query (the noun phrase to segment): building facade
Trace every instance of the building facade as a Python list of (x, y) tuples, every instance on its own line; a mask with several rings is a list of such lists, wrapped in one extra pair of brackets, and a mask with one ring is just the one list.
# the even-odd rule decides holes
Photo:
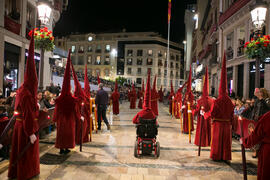
[[(227, 60), (227, 85), (229, 93), (235, 92), (236, 96), (246, 99), (252, 97), (255, 86), (255, 59), (253, 60), (247, 58), (244, 52), (244, 46), (245, 42), (250, 41), (254, 34), (255, 29), (251, 20), (250, 9), (250, 5), (254, 4), (256, 0), (208, 0), (206, 8), (198, 9), (199, 19), (199, 28), (194, 35), (197, 40), (196, 45), (193, 40), (193, 48), (197, 50), (194, 59), (198, 61), (197, 67), (201, 70), (200, 65), (206, 66), (210, 67), (209, 73), (210, 87), (210, 94), (217, 96), (220, 78), (221, 65), (221, 61), (225, 52)], [(265, 59), (260, 65), (261, 79), (261, 87), (264, 87), (268, 90), (270, 90), (270, 66)], [(263, 34), (269, 34), (270, 26), (269, 0), (266, 0), (268, 7), (266, 21), (263, 30)], [(198, 72), (195, 78), (202, 79), (203, 73)], [(206, 1), (198, 0), (197, 3), (198, 7)]]
[[(24, 70), (26, 59), (28, 55), (28, 51), (29, 41), (30, 37), (28, 35), (29, 31), (35, 27), (39, 27), (39, 24), (37, 8), (37, 0), (0, 0), (0, 78), (0, 87), (7, 96), (10, 91), (18, 88), (23, 81), (24, 75)], [(60, 19), (60, 15), (62, 10), (66, 8), (68, 4), (68, 0), (52, 0), (48, 1), (52, 4), (52, 13), (48, 29), (52, 30), (55, 23)], [(51, 72), (50, 74), (49, 58), (52, 56), (50, 52), (46, 52), (44, 60), (44, 74), (48, 74), (50, 76), (44, 76), (44, 86), (48, 86), (50, 82), (51, 78), (50, 79)], [(40, 58), (40, 51), (36, 50), (35, 55), (36, 65), (38, 70)]]
[(153, 80), (154, 75), (157, 75), (157, 86), (169, 87), (169, 81), (172, 80), (174, 86), (177, 87), (183, 82), (183, 77), (181, 77), (181, 68), (184, 67), (182, 53), (183, 47), (176, 43), (170, 41), (170, 54), (169, 63), (167, 63), (167, 40), (163, 38), (158, 34), (153, 32), (121, 32), (119, 33), (103, 33), (95, 34), (91, 33), (85, 34), (75, 34), (64, 37), (56, 38), (56, 45), (60, 48), (66, 50), (71, 49), (71, 58), (76, 70), (79, 72), (83, 72), (86, 63), (88, 68), (88, 74), (92, 76), (97, 76), (98, 73), (102, 78), (114, 80), (115, 78), (120, 76), (127, 78), (129, 83), (135, 82), (139, 87), (141, 84), (143, 79), (146, 80), (147, 73), (150, 69)]

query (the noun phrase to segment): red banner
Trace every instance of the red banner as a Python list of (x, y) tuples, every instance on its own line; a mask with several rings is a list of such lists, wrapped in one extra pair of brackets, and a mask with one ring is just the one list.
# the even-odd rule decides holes
[(169, 0), (168, 5), (168, 25), (170, 23), (171, 15), (171, 0)]
[[(242, 117), (243, 125), (243, 130), (244, 136), (245, 138), (249, 136), (251, 133), (253, 129), (254, 131), (256, 124), (256, 122), (255, 121), (243, 118)], [(239, 120), (238, 116), (234, 116), (234, 119), (232, 123), (234, 133), (235, 133), (241, 136), (241, 120)]]

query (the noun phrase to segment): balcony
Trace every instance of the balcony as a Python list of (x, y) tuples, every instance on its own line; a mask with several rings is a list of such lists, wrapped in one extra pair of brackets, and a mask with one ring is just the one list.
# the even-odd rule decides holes
[(232, 47), (228, 47), (226, 51), (227, 60), (229, 60), (233, 59), (234, 52)]
[(219, 25), (223, 24), (223, 23), (238, 11), (243, 7), (249, 2), (252, 0), (238, 0), (234, 2), (224, 13), (220, 15), (219, 20)]
[(21, 24), (17, 23), (16, 21), (11, 18), (7, 16), (5, 16), (4, 23), (4, 25), (5, 29), (6, 29), (18, 35), (20, 35), (21, 28)]
[(245, 40), (243, 39), (239, 39), (239, 45), (237, 49), (237, 55), (238, 57), (244, 55), (244, 46)]

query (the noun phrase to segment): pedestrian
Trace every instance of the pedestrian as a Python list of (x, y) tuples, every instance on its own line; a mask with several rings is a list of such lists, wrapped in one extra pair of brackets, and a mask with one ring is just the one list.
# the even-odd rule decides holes
[(226, 60), (226, 55), (224, 51), (224, 54), (221, 73), (221, 78), (219, 88), (219, 93), (218, 97), (214, 102), (211, 108), (210, 115), (212, 119), (212, 130), (211, 134), (212, 140), (210, 155), (210, 157), (214, 160), (225, 160), (223, 161), (231, 160), (231, 155), (232, 133), (232, 122), (234, 111), (234, 107), (231, 100), (228, 95), (227, 90), (227, 83)]
[(97, 107), (98, 113), (98, 130), (101, 130), (101, 116), (104, 121), (107, 127), (107, 130), (110, 130), (110, 124), (109, 124), (107, 119), (106, 116), (106, 111), (108, 103), (108, 93), (103, 89), (103, 85), (101, 82), (98, 86), (99, 89), (98, 89), (95, 100), (95, 103)]
[[(24, 77), (24, 81), (20, 88), (19, 88), (15, 103), (15, 109), (18, 113), (15, 124), (13, 129), (12, 146), (11, 154), (9, 165), (8, 174), (8, 178), (22, 180), (29, 179), (36, 176), (40, 173), (39, 148), (39, 139), (37, 135), (38, 129), (38, 123), (37, 119), (38, 115), (37, 92), (38, 86), (38, 82), (35, 63), (34, 58), (34, 38), (32, 35), (29, 47), (29, 55), (27, 59), (25, 72)], [(31, 142), (31, 146), (22, 154), (21, 153), (26, 147)]]
[(132, 91), (130, 91), (130, 96), (129, 94), (130, 100), (130, 109), (135, 109), (136, 107), (137, 94), (135, 89), (135, 85), (133, 83), (132, 87)]
[(61, 94), (55, 101), (55, 108), (54, 113), (53, 120), (56, 124), (57, 130), (56, 136), (55, 147), (60, 149), (60, 154), (66, 154), (70, 152), (69, 148), (74, 148), (75, 146), (75, 125), (78, 113), (75, 111), (77, 100), (73, 97), (71, 93), (70, 76), (70, 68), (71, 64), (70, 53), (70, 49), (65, 70), (63, 82)]
[(120, 95), (118, 91), (117, 80), (115, 82), (115, 86), (114, 91), (111, 96), (110, 98), (112, 101), (113, 109), (113, 113), (114, 115), (118, 115), (119, 113), (119, 101)]
[(261, 117), (255, 127), (255, 129), (247, 138), (241, 139), (240, 138), (240, 143), (244, 145), (245, 148), (250, 148), (256, 145), (257, 144), (261, 144), (259, 148), (258, 160), (257, 177), (258, 180), (266, 180), (270, 179), (270, 170), (269, 172), (270, 163), (270, 120), (269, 122), (270, 116), (270, 112), (268, 112)]

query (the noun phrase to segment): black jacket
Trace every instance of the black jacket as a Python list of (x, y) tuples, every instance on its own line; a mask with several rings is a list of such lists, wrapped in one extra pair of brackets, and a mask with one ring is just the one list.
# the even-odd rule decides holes
[(107, 105), (108, 103), (108, 93), (102, 89), (101, 89), (99, 90), (98, 90), (96, 95), (95, 102), (97, 105)]

